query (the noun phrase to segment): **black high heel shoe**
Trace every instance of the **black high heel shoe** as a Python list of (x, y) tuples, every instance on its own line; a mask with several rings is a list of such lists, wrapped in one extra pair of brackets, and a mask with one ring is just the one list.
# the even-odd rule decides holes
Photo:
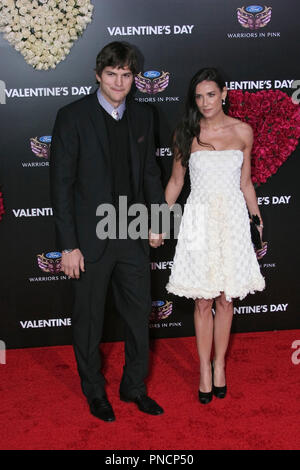
[[(201, 404), (207, 404), (212, 401), (213, 395), (213, 389), (209, 392), (202, 392), (199, 390), (198, 389), (198, 394), (199, 400)], [(213, 380), (213, 375), (212, 377), (212, 382)]]
[(207, 392), (202, 392), (199, 390), (198, 389), (198, 394), (200, 403), (203, 404), (207, 404), (212, 401), (213, 395), (213, 391)]
[(213, 386), (213, 393), (217, 398), (221, 399), (225, 398), (227, 391), (227, 387), (226, 385), (222, 387), (219, 387)]
[[(221, 399), (225, 398), (227, 391), (227, 386), (218, 387), (214, 385), (214, 381), (213, 383), (212, 392), (214, 396), (220, 399)], [(212, 381), (214, 375), (213, 362), (212, 364)]]

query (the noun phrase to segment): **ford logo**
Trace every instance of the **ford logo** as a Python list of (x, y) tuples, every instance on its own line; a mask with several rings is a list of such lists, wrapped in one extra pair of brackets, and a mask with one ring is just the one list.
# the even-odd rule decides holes
[(46, 256), (45, 254), (46, 258), (51, 259), (56, 259), (61, 257), (61, 253), (59, 252), (50, 252), (46, 254)]
[(153, 307), (159, 307), (163, 305), (164, 305), (165, 302), (163, 301), (153, 301), (152, 304)]
[(160, 76), (162, 74), (158, 71), (150, 70), (152, 71), (146, 71), (143, 75), (145, 76), (143, 77), (150, 78), (156, 78)]
[(263, 11), (263, 7), (259, 5), (251, 5), (245, 8), (245, 10), (249, 13), (258, 13), (262, 11)]
[(51, 143), (52, 136), (41, 136), (40, 138), (39, 136), (39, 141), (45, 143)]

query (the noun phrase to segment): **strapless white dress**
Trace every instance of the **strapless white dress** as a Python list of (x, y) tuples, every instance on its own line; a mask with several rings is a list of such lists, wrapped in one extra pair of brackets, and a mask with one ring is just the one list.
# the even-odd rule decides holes
[(265, 281), (260, 269), (251, 239), (249, 217), (245, 200), (240, 188), (241, 169), (243, 161), (243, 152), (239, 150), (207, 151), (194, 151), (190, 157), (189, 164), (191, 187), (191, 191), (186, 202), (179, 230), (174, 260), (169, 281), (166, 287), (167, 291), (176, 295), (194, 299), (199, 298), (212, 299), (224, 292), (228, 301), (237, 298), (243, 299), (247, 294), (265, 289)]

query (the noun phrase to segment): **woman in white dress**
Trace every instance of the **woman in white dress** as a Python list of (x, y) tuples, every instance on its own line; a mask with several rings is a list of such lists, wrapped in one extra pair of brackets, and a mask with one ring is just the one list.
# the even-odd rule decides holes
[[(200, 402), (204, 404), (209, 403), (214, 395), (219, 398), (224, 398), (227, 391), (225, 371), (225, 358), (229, 340), (233, 314), (233, 298), (243, 299), (247, 294), (263, 290), (266, 284), (260, 270), (251, 239), (249, 215), (259, 217), (259, 228), (261, 237), (263, 224), (251, 178), (251, 154), (253, 135), (251, 127), (247, 124), (226, 115), (224, 111), (227, 93), (225, 83), (216, 69), (206, 68), (198, 71), (192, 79), (189, 87), (185, 114), (174, 135), (174, 159), (172, 173), (166, 188), (165, 195), (168, 205), (172, 206), (180, 195), (184, 181), (187, 166), (190, 172), (191, 191), (187, 200), (181, 222), (173, 265), (167, 288), (168, 292), (195, 300), (194, 320), (197, 345), (200, 362), (200, 381), (198, 393)], [(215, 300), (215, 315), (211, 312)], [(214, 356), (211, 363), (212, 348)]]

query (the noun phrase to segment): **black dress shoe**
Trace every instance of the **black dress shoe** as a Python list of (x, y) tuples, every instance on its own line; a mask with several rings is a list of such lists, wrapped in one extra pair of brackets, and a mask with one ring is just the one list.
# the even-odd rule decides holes
[(134, 398), (129, 398), (123, 395), (120, 395), (120, 399), (125, 402), (132, 402), (136, 404), (138, 406), (139, 410), (145, 413), (153, 415), (159, 415), (163, 413), (164, 411), (157, 403), (148, 396), (145, 394), (138, 396)]
[(213, 397), (213, 393), (212, 391), (208, 392), (202, 392), (199, 390), (198, 389), (198, 394), (199, 400), (201, 404), (207, 404), (211, 401)]
[(90, 404), (90, 408), (91, 414), (92, 414), (96, 417), (104, 421), (109, 422), (115, 421), (115, 416), (111, 405), (108, 400), (106, 396), (105, 396), (101, 398), (95, 398)]

